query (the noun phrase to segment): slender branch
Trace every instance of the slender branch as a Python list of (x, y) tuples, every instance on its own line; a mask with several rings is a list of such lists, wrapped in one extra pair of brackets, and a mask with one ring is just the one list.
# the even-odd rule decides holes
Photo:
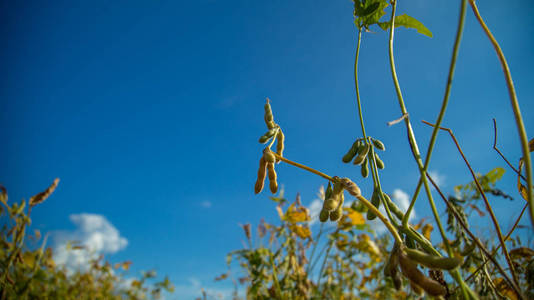
[(526, 180), (526, 178), (522, 175), (520, 171), (515, 168), (506, 158), (497, 147), (497, 124), (495, 118), (493, 118), (494, 132), (494, 139), (493, 148), (503, 159), (508, 165), (508, 166), (514, 170), (514, 172), (524, 180)]
[(361, 103), (359, 91), (358, 76), (358, 66), (359, 54), (360, 46), (361, 42), (362, 30), (361, 28), (358, 28), (358, 38), (356, 48), (355, 60), (354, 65), (354, 70), (355, 88), (357, 101), (359, 117), (361, 127), (363, 136), (366, 141), (367, 141), (365, 128), (364, 124), (362, 111), (361, 107)]
[[(404, 119), (406, 127), (408, 138), (414, 158), (419, 168), (420, 173), (425, 189), (426, 194), (434, 216), (437, 225), (442, 238), (447, 250), (449, 257), (453, 256), (452, 250), (449, 244), (436, 207), (431, 193), (429, 185), (425, 176), (426, 172), (422, 162), (421, 157), (413, 131), (409, 118), (408, 117)], [(391, 0), (392, 11), (390, 24), (389, 47), (389, 58), (392, 77), (402, 114), (406, 114), (407, 112), (396, 73), (393, 50), (393, 42), (395, 26), (395, 17), (397, 0)], [(464, 298), (477, 298), (473, 291), (465, 284), (458, 270), (454, 270), (450, 272), (450, 274), (460, 286), (462, 290), (462, 294)], [(406, 229), (408, 229), (408, 221), (410, 213), (413, 208), (413, 202), (411, 206), (404, 216), (402, 225)]]
[[(391, 233), (397, 242), (402, 243), (402, 240), (399, 235), (396, 229), (380, 211), (370, 202), (363, 196), (359, 195), (357, 198), (370, 210), (378, 216)], [(322, 177), (332, 182), (333, 184), (337, 182), (331, 177), (323, 173), (311, 168), (301, 164), (294, 162), (283, 157), (273, 152), (276, 158), (280, 159), (282, 161), (292, 165), (303, 169), (313, 173)]]
[[(514, 232), (518, 225), (522, 217), (528, 206), (528, 204), (525, 204), (519, 216), (516, 220), (514, 224), (504, 239), (506, 240), (504, 241), (508, 240), (512, 233)], [(466, 278), (466, 282), (473, 278), (486, 264), (489, 260), (486, 260), (469, 276)], [(496, 249), (490, 254), (493, 258), (497, 253), (501, 246), (502, 245), (498, 245)]]
[(491, 206), (485, 194), (483, 189), (480, 184), (475, 173), (472, 168), (464, 154), (460, 146), (451, 129), (442, 127), (438, 127), (430, 123), (423, 120), (423, 124), (424, 123), (430, 126), (436, 127), (449, 133), (462, 157), (471, 174), (474, 181), (485, 203), (486, 209), (490, 215), (492, 221), (497, 232), (502, 249), (504, 255), (506, 259), (515, 284), (519, 287), (517, 276), (512, 262), (506, 247), (504, 239), (498, 222)]
[(523, 299), (519, 289), (510, 279), (502, 267), (493, 256), (491, 256), (489, 252), (475, 235), (471, 232), (458, 214), (455, 209), (446, 198), (438, 186), (429, 174), (427, 174), (427, 177), (441, 197), (445, 203), (448, 208), (456, 219), (457, 221), (463, 229), (484, 253), (494, 264), (502, 275), (509, 283), (513, 287), (514, 291), (518, 294), (519, 298)]
[[(455, 69), (461, 41), (463, 33), (464, 24), (466, 12), (466, 6), (467, 2), (466, 0), (462, 0), (460, 7), (460, 11), (458, 24), (455, 41), (452, 54), (447, 82), (441, 106), (436, 122), (437, 126), (440, 126), (444, 117), (450, 96), (450, 93), (454, 76)], [(428, 168), (433, 151), (438, 135), (439, 129), (435, 127), (432, 132), (431, 138), (429, 144), (423, 169), (426, 172)], [(420, 178), (407, 211), (408, 218), (416, 201), (424, 179), (424, 174), (421, 174)]]
[(496, 51), (497, 55), (502, 67), (509, 93), (510, 101), (513, 111), (521, 143), (523, 156), (525, 163), (527, 182), (527, 199), (530, 209), (530, 214), (532, 226), (534, 227), (534, 201), (532, 165), (529, 149), (527, 135), (526, 131), (520, 110), (518, 101), (510, 70), (505, 57), (498, 43), (483, 20), (479, 12), (474, 0), (468, 0), (476, 17)]

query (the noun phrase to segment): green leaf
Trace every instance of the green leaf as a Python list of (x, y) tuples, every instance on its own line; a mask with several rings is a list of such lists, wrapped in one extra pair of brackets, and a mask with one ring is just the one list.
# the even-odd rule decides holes
[[(421, 22), (414, 18), (405, 14), (394, 17), (396, 18), (395, 19), (395, 27), (403, 26), (407, 28), (411, 28), (416, 29), (418, 33), (425, 35), (429, 37), (433, 37), (433, 36), (432, 32), (421, 23)], [(381, 22), (377, 24), (384, 30), (385, 30), (389, 29), (391, 25), (390, 22)]]
[(355, 14), (355, 23), (359, 28), (363, 27), (367, 28), (372, 25), (378, 23), (379, 21), (386, 13), (384, 10), (389, 4), (388, 1), (382, 0), (368, 0), (363, 4), (356, 0), (355, 3), (354, 16)]

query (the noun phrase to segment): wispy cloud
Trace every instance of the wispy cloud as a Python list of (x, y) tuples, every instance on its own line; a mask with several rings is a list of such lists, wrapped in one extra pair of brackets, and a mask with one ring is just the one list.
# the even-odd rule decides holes
[(441, 187), (446, 185), (446, 176), (441, 174), (434, 170), (435, 171), (429, 171), (428, 173), (438, 186)]
[(205, 200), (207, 201), (202, 201), (200, 204), (201, 207), (206, 208), (210, 208), (212, 207), (212, 203), (213, 202), (209, 201)]
[(205, 292), (208, 299), (218, 299), (223, 300), (228, 299), (232, 299), (233, 288), (229, 287), (219, 288), (209, 287), (202, 283), (199, 279), (194, 277), (187, 278), (187, 283), (175, 284), (175, 291), (172, 295), (180, 295), (179, 299), (196, 299), (202, 296), (202, 291)]
[[(111, 254), (119, 251), (123, 249), (127, 246), (128, 242), (126, 238), (122, 237), (116, 227), (111, 224), (103, 215), (82, 213), (69, 215), (69, 219), (76, 225), (76, 229), (72, 231), (65, 231), (55, 232), (53, 235), (55, 241), (54, 252), (54, 259), (57, 264), (66, 266), (67, 270), (71, 271), (78, 270), (86, 270), (89, 266), (90, 261), (102, 254)], [(68, 243), (74, 241), (76, 245), (83, 246), (83, 249), (68, 249)]]

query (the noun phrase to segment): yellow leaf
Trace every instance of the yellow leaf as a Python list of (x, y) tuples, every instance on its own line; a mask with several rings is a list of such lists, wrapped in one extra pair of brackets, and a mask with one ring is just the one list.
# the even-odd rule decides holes
[(414, 226), (414, 229), (417, 230), (422, 227), (426, 219), (427, 218), (422, 218), (417, 225)]
[(433, 226), (430, 224), (425, 224), (422, 229), (422, 232), (425, 237), (429, 240), (430, 240), (431, 233), (433, 229)]
[(354, 210), (351, 210), (347, 215), (347, 216), (350, 220), (350, 223), (353, 225), (360, 225), (365, 224), (365, 220), (361, 213), (358, 212)]
[(518, 299), (516, 294), (502, 278), (497, 278), (493, 280), (494, 284), (499, 292), (509, 299), (514, 300)]
[(291, 226), (291, 230), (298, 236), (303, 239), (308, 238), (311, 236), (311, 232), (309, 228), (310, 227), (299, 225), (293, 225), (295, 226)]

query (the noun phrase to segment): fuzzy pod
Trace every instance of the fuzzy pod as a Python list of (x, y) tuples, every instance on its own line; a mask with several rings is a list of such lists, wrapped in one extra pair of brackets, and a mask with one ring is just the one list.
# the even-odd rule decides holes
[(420, 287), (427, 293), (432, 296), (441, 296), (446, 294), (447, 292), (446, 288), (438, 282), (426, 276), (417, 268), (417, 264), (410, 259), (403, 251), (398, 251), (398, 258), (402, 273), (416, 285)]
[(272, 128), (274, 129), (269, 129), (264, 135), (259, 138), (258, 142), (264, 144), (266, 143), (276, 134), (277, 130), (276, 128)]
[(462, 264), (463, 260), (459, 258), (455, 257), (442, 257), (431, 255), (415, 249), (411, 249), (407, 248), (405, 251), (407, 255), (411, 260), (431, 269), (452, 270), (456, 268)]
[(385, 151), (385, 146), (381, 141), (377, 139), (371, 138), (373, 144), (376, 149), (383, 151)]
[(267, 170), (268, 176), (270, 183), (270, 189), (273, 194), (275, 194), (276, 193), (278, 188), (277, 179), (277, 175), (274, 167), (274, 163), (267, 163)]
[(335, 222), (339, 220), (341, 218), (342, 214), (342, 206), (341, 206), (336, 209), (330, 212), (330, 221)]
[(340, 181), (343, 185), (344, 189), (348, 191), (352, 196), (357, 197), (361, 195), (361, 191), (359, 187), (353, 182), (348, 178), (341, 178)]
[(361, 142), (362, 141), (358, 140), (354, 142), (351, 147), (346, 154), (342, 157), (342, 161), (345, 163), (347, 163), (351, 161), (356, 155), (361, 145)]
[(321, 222), (325, 223), (324, 222), (328, 221), (330, 213), (330, 212), (324, 209), (323, 208), (320, 212), (319, 217), (320, 222)]
[(274, 128), (269, 126), (275, 125), (274, 124), (274, 120), (271, 107), (269, 101), (269, 99), (267, 99), (266, 103), (264, 106), (264, 112), (265, 110), (264, 119), (266, 124), (269, 129)]
[(259, 167), (257, 176), (257, 180), (255, 184), (255, 194), (256, 194), (260, 193), (263, 189), (266, 175), (267, 172), (266, 171), (267, 163), (264, 158), (263, 156), (262, 156), (259, 162)]
[(276, 160), (276, 158), (270, 149), (266, 148), (264, 151), (264, 159), (269, 163), (274, 163)]
[(326, 189), (325, 194), (324, 200), (325, 199), (327, 199), (331, 197), (332, 192), (333, 192), (331, 183), (329, 181)]
[[(283, 156), (283, 153), (285, 145), (284, 146), (285, 137), (281, 129), (280, 128), (277, 134), (277, 143), (276, 152), (279, 156)], [(278, 163), (281, 160), (277, 160)]]
[(356, 157), (354, 159), (353, 164), (355, 165), (359, 165), (365, 162), (366, 159), (370, 149), (370, 145), (368, 144), (364, 144), (359, 147), (358, 150)]
[(385, 164), (384, 163), (380, 158), (377, 153), (374, 153), (375, 161), (378, 169), (383, 169), (385, 168)]
[(324, 201), (323, 206), (323, 210), (331, 211), (335, 210), (338, 206), (339, 202), (339, 198), (332, 195), (332, 196)]
[(367, 156), (361, 166), (361, 174), (363, 178), (367, 178), (369, 174), (368, 160)]

